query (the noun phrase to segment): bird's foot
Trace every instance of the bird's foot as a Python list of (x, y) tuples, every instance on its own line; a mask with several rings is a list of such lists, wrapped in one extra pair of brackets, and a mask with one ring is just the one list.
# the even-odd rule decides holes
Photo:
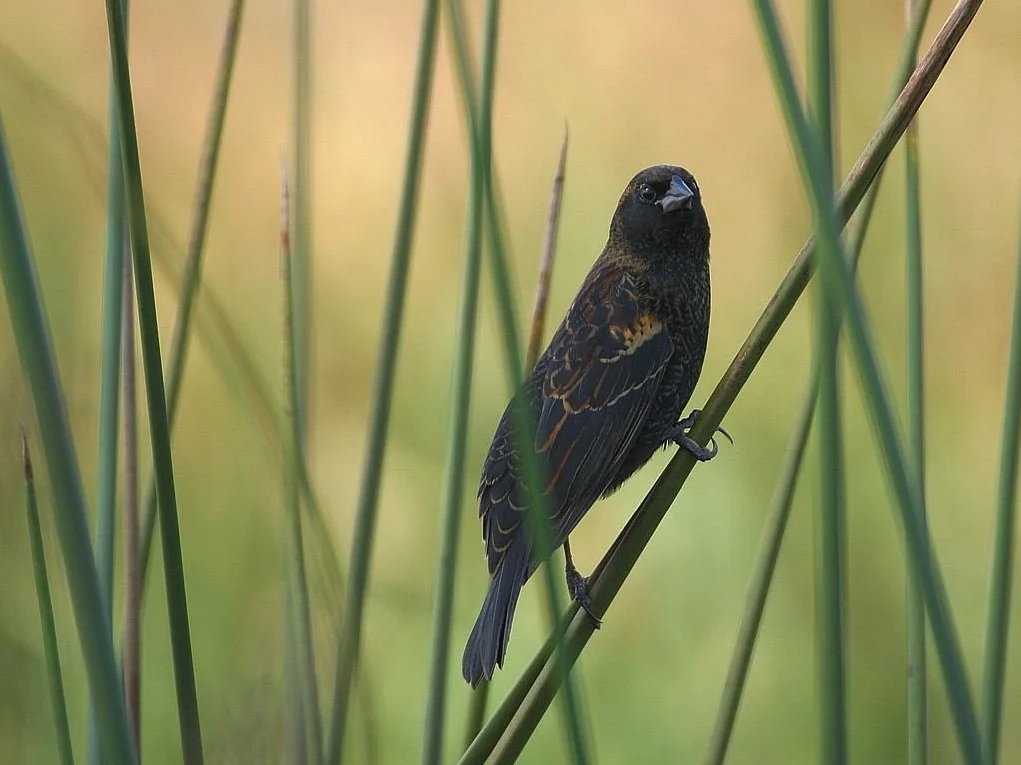
[(595, 629), (599, 629), (602, 625), (602, 620), (594, 614), (591, 608), (591, 600), (587, 591), (587, 580), (574, 566), (569, 564), (566, 569), (566, 580), (568, 589), (572, 599), (578, 602), (580, 606), (588, 615), (591, 619)]
[[(680, 421), (668, 432), (666, 440), (688, 450), (698, 460), (704, 462), (710, 460), (718, 454), (718, 445), (715, 438), (715, 433), (710, 439), (710, 443), (708, 447), (698, 444), (689, 434), (690, 429), (694, 426), (702, 412), (698, 409), (694, 409), (691, 413)], [(734, 441), (730, 434), (720, 425), (716, 431), (726, 437), (733, 446)]]

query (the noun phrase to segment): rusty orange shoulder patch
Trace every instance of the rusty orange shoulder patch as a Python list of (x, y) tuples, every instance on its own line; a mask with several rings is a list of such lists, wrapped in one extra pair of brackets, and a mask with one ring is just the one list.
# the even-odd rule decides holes
[(663, 331), (663, 325), (652, 313), (645, 312), (638, 315), (630, 326), (613, 326), (611, 330), (622, 342), (624, 346), (620, 355), (632, 355), (646, 342)]

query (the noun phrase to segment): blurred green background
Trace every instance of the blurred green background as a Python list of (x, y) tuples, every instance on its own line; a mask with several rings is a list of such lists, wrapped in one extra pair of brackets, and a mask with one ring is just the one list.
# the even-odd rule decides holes
[[(617, 195), (636, 170), (660, 162), (683, 164), (697, 175), (713, 229), (713, 316), (708, 358), (693, 406), (704, 402), (809, 233), (810, 218), (749, 10), (742, 4), (652, 2), (608, 4), (530, 1), (506, 4), (502, 19), (494, 133), (522, 317), (529, 309), (557, 152), (566, 120), (572, 134), (549, 324), (555, 325), (602, 244)], [(980, 678), (1021, 178), (1021, 5), (987, 3), (920, 112), (928, 367), (928, 495), (932, 529), (973, 680)], [(713, 721), (764, 514), (809, 368), (811, 311), (798, 307), (725, 420), (738, 445), (694, 473), (578, 665), (599, 762), (688, 762), (701, 756)], [(346, 562), (361, 469), (370, 388), (403, 165), (420, 4), (314, 4), (314, 402), (309, 459), (334, 538)], [(419, 216), (363, 643), (375, 743), (358, 717), (349, 744), (352, 761), (409, 762), (418, 756), (423, 726), (467, 169), (467, 141), (444, 28), (436, 71)], [(201, 331), (190, 355), (174, 443), (188, 592), (207, 760), (215, 764), (283, 761), (286, 699), (282, 670), (283, 500), (275, 448), (231, 364)], [(108, 71), (106, 15), (100, 2), (42, 0), (0, 6), (0, 101), (55, 341), (87, 491), (95, 496)], [(256, 0), (246, 8), (213, 206), (200, 306), (214, 294), (281, 399), (280, 152), (290, 146), (290, 8)], [(885, 479), (851, 369), (847, 363), (850, 752), (854, 763), (896, 763), (904, 753), (904, 564)], [(131, 7), (132, 80), (155, 255), (176, 268), (181, 261), (227, 3), (178, 2)], [(810, 451), (733, 740), (732, 763), (801, 763), (817, 759), (814, 623), (814, 451)], [(56, 758), (24, 514), (17, 422), (35, 417), (4, 309), (0, 333), (0, 762), (42, 763)], [(849, 168), (880, 117), (905, 20), (902, 3), (870, 0), (837, 7), (840, 168)], [(902, 154), (895, 152), (862, 262), (862, 280), (893, 390), (903, 390)], [(143, 757), (149, 763), (180, 761), (161, 568), (148, 587), (143, 635)], [(487, 585), (476, 507), (467, 502), (461, 534), (447, 752), (460, 744), (468, 695), (456, 662)], [(507, 394), (490, 286), (485, 276), (471, 428), (468, 498)], [(76, 751), (85, 754), (85, 682), (38, 449), (44, 522)], [(582, 571), (593, 567), (669, 457), (662, 453), (615, 496), (599, 504), (571, 539)], [(510, 687), (546, 634), (539, 587), (529, 586), (519, 607), (506, 669), (494, 681), (493, 700)], [(1021, 638), (1010, 641), (1002, 761), (1021, 759)], [(930, 661), (932, 762), (958, 761), (937, 665)], [(524, 753), (525, 763), (563, 760), (558, 711), (553, 709)], [(323, 687), (332, 676), (335, 613), (323, 596), (314, 605)], [(176, 283), (163, 270), (156, 287), (166, 344), (176, 304)], [(781, 3), (793, 53), (803, 57), (801, 3)], [(936, 1), (923, 48), (953, 4)], [(470, 2), (469, 20), (479, 30), (481, 3)]]

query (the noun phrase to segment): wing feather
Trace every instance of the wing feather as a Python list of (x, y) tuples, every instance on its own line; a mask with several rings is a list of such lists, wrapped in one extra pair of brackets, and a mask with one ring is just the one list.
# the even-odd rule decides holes
[[(655, 401), (673, 347), (665, 329), (631, 275), (617, 264), (599, 261), (595, 266), (525, 385), (536, 426), (534, 446), (550, 507), (554, 548), (560, 546), (591, 505), (604, 493), (641, 429)], [(521, 536), (525, 498), (517, 458), (510, 406), (502, 418), (484, 466), (479, 493), (490, 573), (494, 576), (509, 545)]]

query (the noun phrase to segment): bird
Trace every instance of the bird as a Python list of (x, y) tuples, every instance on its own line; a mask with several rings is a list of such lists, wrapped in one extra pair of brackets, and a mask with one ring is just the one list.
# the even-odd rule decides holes
[[(481, 610), (468, 639), (462, 659), (462, 677), (474, 688), (503, 666), (519, 593), (532, 572), (559, 547), (565, 547), (567, 589), (600, 625), (588, 606), (585, 579), (573, 565), (568, 536), (596, 501), (612, 493), (660, 449), (676, 443), (704, 462), (718, 453), (715, 439), (705, 448), (687, 434), (699, 415), (698, 409), (681, 419), (701, 373), (707, 347), (710, 318), (710, 229), (699, 186), (690, 171), (678, 166), (658, 165), (641, 170), (625, 187), (611, 220), (606, 245), (588, 273), (557, 330), (501, 417), (482, 469), (478, 497), (490, 581)], [(549, 525), (546, 550), (540, 549), (526, 514), (529, 503), (524, 471), (531, 464)], [(532, 459), (524, 465), (521, 449), (531, 449)]]

